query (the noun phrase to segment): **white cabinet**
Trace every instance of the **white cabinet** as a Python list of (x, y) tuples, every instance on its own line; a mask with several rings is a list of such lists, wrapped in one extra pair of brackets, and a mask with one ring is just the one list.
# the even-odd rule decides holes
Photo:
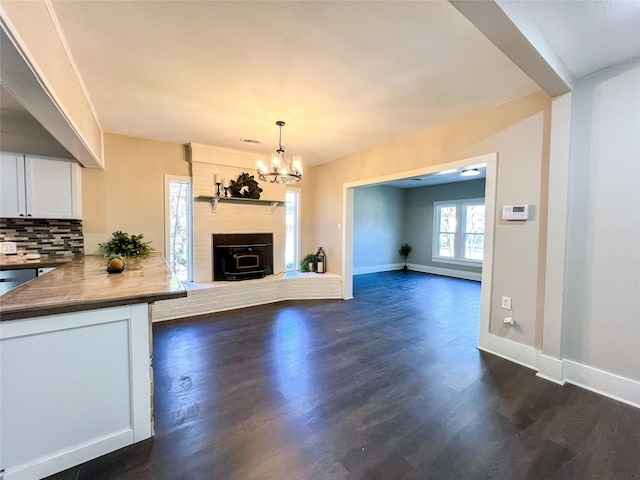
[(25, 179), (25, 171), (24, 156), (19, 154), (5, 153), (0, 153), (0, 217), (15, 217), (26, 216)]
[(150, 352), (151, 332), (148, 319), (149, 306), (145, 303), (7, 321), (3, 321), (0, 331), (0, 375), (2, 382), (0, 393), (0, 437), (3, 441), (0, 456), (0, 479), (40, 479), (131, 444), (151, 437), (151, 385)]
[(12, 218), (40, 218), (77, 219), (81, 218), (80, 181), (80, 165), (69, 160), (1, 152), (0, 157), (0, 216)]

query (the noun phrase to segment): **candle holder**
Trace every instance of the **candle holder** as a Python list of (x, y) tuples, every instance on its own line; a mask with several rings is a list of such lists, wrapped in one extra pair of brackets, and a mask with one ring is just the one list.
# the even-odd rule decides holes
[(224, 197), (228, 197), (228, 193), (229, 187), (226, 187), (225, 185), (224, 190)]
[(221, 184), (220, 182), (216, 182), (216, 196), (220, 197), (221, 196), (221, 192), (220, 188)]

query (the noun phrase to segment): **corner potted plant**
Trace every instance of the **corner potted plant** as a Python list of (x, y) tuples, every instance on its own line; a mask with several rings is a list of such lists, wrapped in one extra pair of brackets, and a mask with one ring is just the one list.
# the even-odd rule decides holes
[(304, 272), (313, 272), (314, 270), (314, 263), (316, 258), (316, 254), (307, 254), (303, 259), (301, 262), (301, 271)]
[(408, 256), (412, 249), (412, 247), (407, 243), (404, 244), (400, 246), (399, 252), (400, 256), (404, 259), (404, 263), (403, 270), (407, 272), (407, 260)]

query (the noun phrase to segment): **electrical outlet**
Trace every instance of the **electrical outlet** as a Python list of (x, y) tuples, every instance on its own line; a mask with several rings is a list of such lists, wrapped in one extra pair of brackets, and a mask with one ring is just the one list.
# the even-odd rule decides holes
[(512, 305), (512, 301), (511, 297), (503, 296), (502, 297), (502, 301), (501, 305), (503, 309), (511, 310)]
[(17, 252), (17, 247), (15, 242), (0, 242), (0, 253), (7, 255), (15, 255)]

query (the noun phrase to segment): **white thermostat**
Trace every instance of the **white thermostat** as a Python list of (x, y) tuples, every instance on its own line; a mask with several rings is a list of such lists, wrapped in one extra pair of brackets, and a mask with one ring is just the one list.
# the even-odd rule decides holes
[(502, 219), (511, 221), (516, 220), (529, 220), (530, 205), (505, 205), (502, 209)]

